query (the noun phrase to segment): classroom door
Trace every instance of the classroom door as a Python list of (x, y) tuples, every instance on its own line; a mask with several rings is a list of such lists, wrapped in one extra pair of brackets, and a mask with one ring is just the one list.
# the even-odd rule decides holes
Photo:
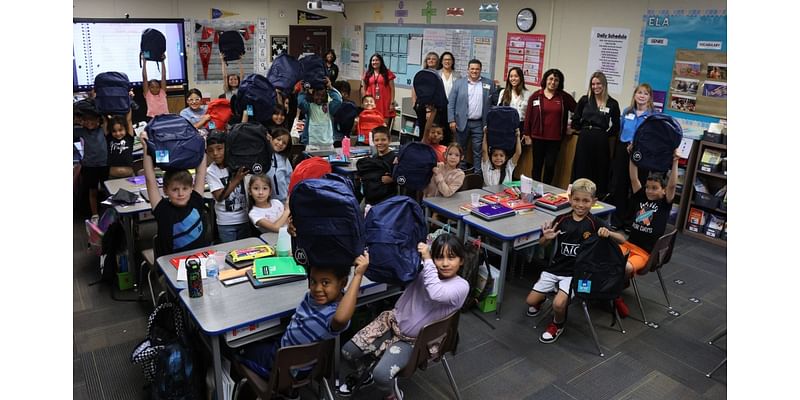
[(289, 54), (293, 56), (298, 57), (305, 53), (315, 53), (322, 57), (327, 50), (331, 48), (331, 26), (290, 25), (289, 34)]

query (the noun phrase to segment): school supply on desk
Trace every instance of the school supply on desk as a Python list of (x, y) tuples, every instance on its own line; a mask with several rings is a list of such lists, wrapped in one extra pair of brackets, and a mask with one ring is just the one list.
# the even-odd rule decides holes
[(199, 252), (192, 254), (182, 256), (178, 256), (171, 259), (170, 262), (177, 270), (182, 262), (189, 257), (194, 256), (199, 258), (204, 259), (210, 256), (212, 252), (206, 251), (199, 251)]
[(124, 189), (120, 188), (115, 194), (110, 197), (111, 202), (118, 204), (122, 204), (129, 205), (134, 204), (140, 200), (139, 196), (135, 193), (130, 192)]
[(561, 196), (548, 192), (534, 202), (535, 205), (541, 207), (551, 210), (556, 211), (569, 207), (569, 201), (567, 197)]
[(265, 257), (271, 257), (275, 255), (275, 252), (271, 246), (264, 244), (266, 245), (257, 245), (233, 250), (226, 254), (226, 263), (237, 269), (245, 268), (251, 266), (255, 260)]
[(481, 196), (481, 202), (488, 204), (494, 204), (498, 203), (503, 200), (511, 200), (520, 198), (520, 193), (517, 188), (506, 188), (504, 191), (485, 195)]
[(254, 288), (268, 287), (285, 283), (298, 281), (306, 279), (306, 274), (305, 269), (301, 266), (296, 264), (293, 257), (276, 257), (256, 260), (252, 268), (248, 269), (246, 274)]
[(350, 158), (343, 154), (332, 154), (327, 156), (327, 159), (331, 165), (341, 165), (348, 166), (350, 163)]
[(144, 175), (140, 175), (138, 176), (130, 177), (125, 179), (130, 183), (136, 185), (145, 185), (146, 181), (146, 179)]
[(520, 198), (521, 199), (501, 199), (498, 203), (516, 211), (531, 210), (535, 208), (535, 204)]
[(489, 221), (511, 216), (515, 215), (516, 213), (514, 210), (503, 205), (498, 203), (499, 204), (489, 204), (481, 206), (471, 210), (471, 213)]

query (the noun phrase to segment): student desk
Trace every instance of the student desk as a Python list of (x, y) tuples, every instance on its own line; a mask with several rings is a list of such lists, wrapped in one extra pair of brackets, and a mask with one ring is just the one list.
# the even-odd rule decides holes
[(422, 204), (425, 208), (425, 216), (427, 221), (440, 227), (446, 225), (432, 218), (432, 213), (435, 212), (449, 219), (457, 220), (457, 234), (459, 238), (464, 238), (464, 228), (463, 217), (470, 214), (470, 211), (460, 208), (461, 205), (471, 202), (471, 194), (476, 193), (482, 196), (491, 193), (484, 189), (473, 189), (454, 193), (451, 197), (427, 197), (423, 199)]
[[(234, 329), (257, 323), (277, 322), (280, 318), (291, 316), (308, 291), (308, 282), (303, 280), (264, 288), (256, 289), (248, 282), (225, 287), (218, 282), (210, 283), (219, 286), (215, 295), (204, 294), (201, 298), (190, 298), (188, 289), (181, 291), (178, 296), (182, 304), (199, 328), (202, 337), (212, 353), (217, 399), (223, 399), (220, 337)], [(364, 276), (361, 285), (361, 289), (357, 305), (367, 304), (400, 293), (400, 287), (387, 287), (370, 281)], [(228, 346), (235, 348), (267, 337), (280, 335), (284, 328), (278, 325), (238, 339), (227, 341)], [(339, 345), (337, 336), (337, 355)]]
[[(531, 213), (520, 214), (510, 217), (489, 221), (473, 215), (467, 215), (463, 217), (465, 228), (465, 239), (475, 239), (479, 233), (498, 240), (501, 244), (499, 248), (483, 240), (480, 245), (487, 250), (501, 257), (500, 266), (500, 275), (495, 281), (498, 286), (498, 291), (496, 315), (499, 320), (504, 292), (505, 280), (509, 257), (512, 249), (518, 250), (537, 245), (541, 232), (541, 226), (545, 223), (553, 220), (555, 213), (559, 214), (566, 213), (569, 209), (560, 210), (556, 212), (546, 211), (541, 208), (537, 208)], [(597, 216), (610, 216), (615, 209), (613, 205), (605, 203), (599, 203), (603, 208), (592, 208), (591, 213)], [(503, 190), (500, 185), (484, 187), (485, 190), (495, 193)]]
[[(177, 281), (177, 275), (178, 269), (169, 261), (175, 257), (194, 254), (204, 250), (210, 250), (228, 252), (236, 249), (265, 244), (264, 241), (256, 237), (248, 238), (219, 244), (200, 249), (195, 249), (159, 257), (156, 261), (158, 267), (164, 275), (172, 294), (177, 296), (178, 292), (183, 291), (187, 286), (187, 281)], [(220, 266), (220, 271), (231, 267), (226, 262), (226, 266)], [(238, 286), (242, 284), (237, 284), (229, 287)], [(222, 286), (218, 281), (216, 285)]]
[(278, 233), (274, 232), (268, 232), (266, 233), (262, 233), (259, 237), (263, 242), (272, 246), (276, 246), (278, 238)]

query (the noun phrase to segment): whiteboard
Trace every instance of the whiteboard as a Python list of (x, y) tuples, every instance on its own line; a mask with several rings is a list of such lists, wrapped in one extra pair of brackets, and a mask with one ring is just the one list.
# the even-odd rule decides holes
[(453, 52), (456, 62), (454, 68), (458, 76), (466, 76), (468, 60), (478, 58), (482, 64), (482, 75), (490, 80), (495, 64), (495, 50), (497, 43), (497, 27), (474, 25), (412, 24), (403, 25), (366, 23), (364, 27), (364, 63), (361, 75), (365, 71), (370, 58), (375, 53), (381, 54), (387, 67), (397, 76), (395, 83), (396, 87), (410, 88), (414, 76), (422, 67), (425, 54), (432, 50), (440, 54), (444, 51)]

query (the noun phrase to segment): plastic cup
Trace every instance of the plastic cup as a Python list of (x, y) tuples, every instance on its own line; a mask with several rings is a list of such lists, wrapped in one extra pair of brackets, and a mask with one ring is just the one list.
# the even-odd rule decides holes
[(474, 194), (471, 194), (471, 204), (474, 206), (479, 206), (480, 204), (480, 194), (476, 193), (472, 193)]

